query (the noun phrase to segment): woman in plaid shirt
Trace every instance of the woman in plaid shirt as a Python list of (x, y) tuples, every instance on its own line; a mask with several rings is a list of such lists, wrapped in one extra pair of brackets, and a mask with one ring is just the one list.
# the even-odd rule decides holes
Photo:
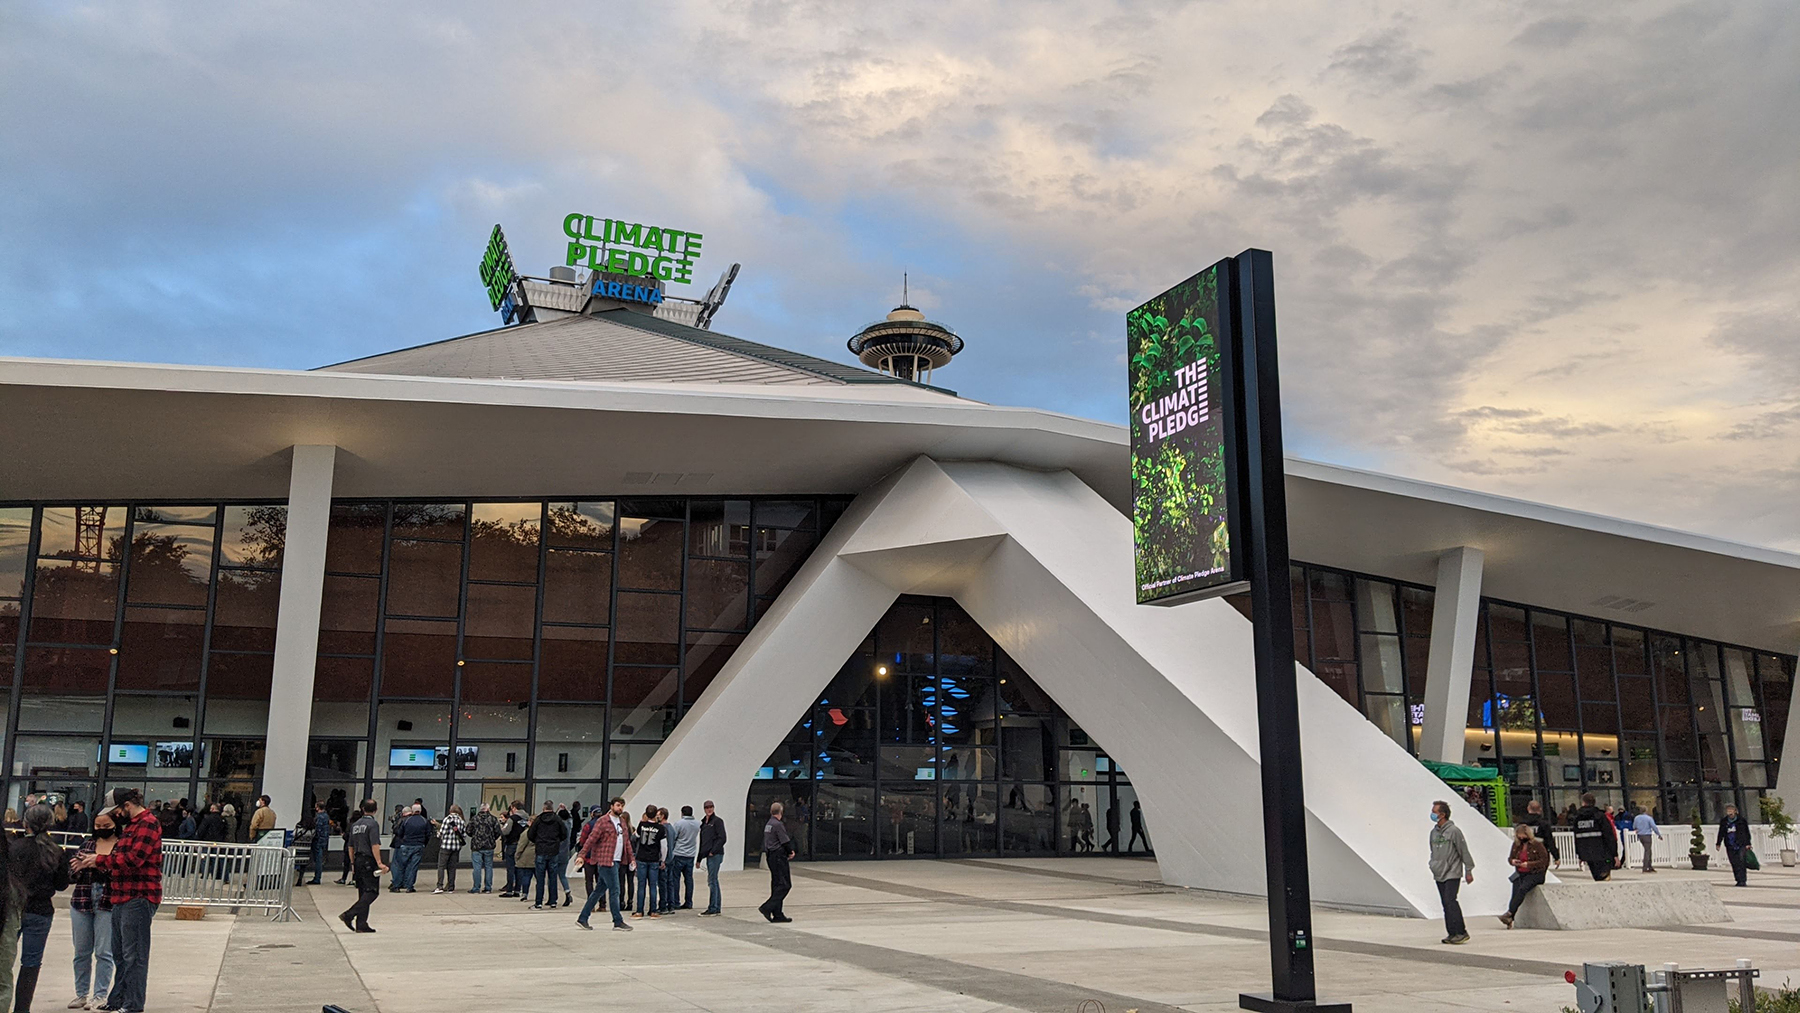
[(461, 851), (466, 841), (466, 826), (461, 805), (452, 805), (443, 820), (438, 823), (437, 830), (440, 843), (437, 860), (437, 885), (433, 892), (437, 894), (456, 891), (456, 873)]
[[(102, 1008), (106, 1006), (114, 971), (111, 934), (111, 903), (107, 889), (108, 875), (89, 866), (73, 875), (70, 905), (74, 958), (74, 978), (77, 1004), (72, 1002), (69, 1008), (89, 1008), (89, 990), (92, 985), (91, 1007)], [(91, 836), (85, 840), (76, 855), (75, 860), (94, 854), (99, 840), (115, 840), (118, 831), (110, 813), (103, 811), (94, 816)]]
[(74, 873), (95, 868), (108, 874), (116, 959), (112, 1003), (122, 1010), (140, 1010), (144, 1008), (153, 917), (162, 900), (161, 827), (156, 815), (142, 806), (142, 793), (134, 787), (109, 791), (105, 806), (119, 823), (121, 832), (117, 843), (108, 848), (109, 841), (97, 842), (95, 853), (78, 857), (72, 864)]

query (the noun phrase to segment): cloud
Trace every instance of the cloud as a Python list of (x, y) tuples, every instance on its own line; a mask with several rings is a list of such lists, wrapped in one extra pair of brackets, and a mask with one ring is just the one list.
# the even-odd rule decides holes
[(1196, 5), (1148, 0), (936, 7), (827, 0), (680, 0), (635, 12), (627, 34), (610, 11), (465, 3), (347, 9), (288, 3), (204, 16), (187, 5), (19, 5), (0, 39), (0, 129), (12, 139), (0, 204), (0, 353), (303, 367), (493, 326), (474, 266), (497, 220), (528, 272), (561, 262), (560, 219), (571, 210), (667, 222), (708, 235), (702, 274), (746, 265), (716, 326), (745, 337), (841, 359), (846, 336), (893, 305), (903, 270), (970, 344), (938, 379), (977, 398), (1119, 420), (1123, 416), (1122, 311), (1221, 257), (1254, 245), (1275, 252), (1289, 443), (1302, 454), (1773, 544), (1800, 546), (1788, 468), (1800, 358), (1790, 352), (1800, 300), (1800, 135), (1778, 122), (1800, 85), (1800, 13), (1787, 4), (1460, 8), (1414, 3), (1367, 11), (1308, 0)]

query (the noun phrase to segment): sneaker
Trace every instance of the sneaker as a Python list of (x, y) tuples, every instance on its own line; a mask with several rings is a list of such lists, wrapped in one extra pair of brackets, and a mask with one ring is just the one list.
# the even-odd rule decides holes
[(484, 894), (490, 894), (493, 892), (491, 887), (482, 889), (480, 892)]
[(582, 929), (591, 931), (594, 928), (586, 921), (578, 919), (576, 923)]
[(416, 888), (412, 887), (408, 887), (404, 892), (411, 893), (417, 893)]
[(633, 931), (631, 926), (622, 922), (613, 924), (613, 931), (623, 931), (628, 932)]
[(477, 894), (483, 891), (476, 889), (471, 889), (466, 892), (472, 894)]
[(354, 930), (359, 933), (374, 933), (377, 931), (372, 927), (363, 927)]
[(1442, 944), (1450, 944), (1454, 942), (1454, 937), (1448, 936), (1448, 935), (1439, 941)]
[(533, 910), (542, 910), (544, 905), (540, 904), (533, 904), (532, 907)]
[(1509, 929), (1513, 926), (1514, 920), (1514, 916), (1511, 914), (1503, 914), (1498, 916), (1498, 920)]
[(705, 910), (700, 912), (700, 916), (706, 917), (707, 916), (719, 916), (722, 912), (715, 910)]
[(442, 887), (435, 889), (432, 891), (434, 895), (440, 895), (446, 892)]
[(654, 919), (659, 919), (662, 917), (661, 913), (653, 912), (648, 915), (649, 918)]
[(644, 917), (643, 912), (633, 912), (631, 916), (634, 919), (640, 919)]
[(66, 1008), (71, 1009), (87, 1009), (89, 1005), (87, 998), (84, 996), (77, 996), (68, 1003)]
[(1468, 942), (1471, 938), (1466, 932), (1450, 938), (1449, 942), (1456, 945), (1460, 945)]

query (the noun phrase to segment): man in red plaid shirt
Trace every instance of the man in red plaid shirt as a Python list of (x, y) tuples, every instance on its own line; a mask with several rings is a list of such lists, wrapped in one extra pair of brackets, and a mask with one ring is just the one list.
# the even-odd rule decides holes
[(110, 791), (102, 807), (113, 810), (120, 833), (109, 849), (81, 856), (75, 863), (74, 870), (96, 869), (109, 875), (116, 971), (109, 1009), (138, 1013), (145, 1008), (152, 919), (162, 900), (161, 827), (155, 815), (143, 807), (141, 792), (130, 787)]

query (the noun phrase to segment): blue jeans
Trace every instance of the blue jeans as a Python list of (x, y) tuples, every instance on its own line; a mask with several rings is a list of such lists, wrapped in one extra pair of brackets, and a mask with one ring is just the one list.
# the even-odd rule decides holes
[(718, 876), (723, 858), (722, 854), (715, 854), (704, 859), (709, 890), (709, 902), (706, 911), (712, 913), (716, 913), (722, 910), (722, 899)]
[(636, 913), (641, 914), (658, 912), (657, 901), (659, 883), (662, 871), (657, 863), (641, 861), (637, 864), (636, 882), (637, 886)]
[(516, 845), (502, 845), (500, 860), (506, 872), (506, 881), (502, 892), (509, 893), (518, 893), (519, 874), (516, 862)]
[(423, 845), (402, 845), (395, 848), (394, 875), (392, 885), (394, 889), (409, 890), (414, 888), (424, 849)]
[(112, 911), (115, 972), (111, 1001), (122, 1009), (141, 1010), (145, 1008), (152, 922), (158, 906), (145, 899), (137, 898), (114, 906)]
[(27, 911), (22, 914), (20, 933), (21, 938), (20, 953), (20, 968), (41, 967), (47, 939), (54, 915), (35, 914)]
[(556, 906), (558, 898), (558, 872), (556, 868), (557, 858), (555, 854), (547, 855), (539, 854), (536, 859), (535, 872), (538, 880), (534, 904), (543, 905), (546, 884), (548, 888), (550, 906)]
[(660, 911), (667, 912), (673, 909), (673, 896), (675, 892), (675, 861), (672, 856), (664, 862), (660, 876)]
[(487, 851), (476, 851), (471, 853), (472, 877), (472, 887), (470, 892), (474, 893), (492, 889), (494, 869), (494, 853), (491, 849)]
[(316, 884), (320, 883), (328, 851), (328, 839), (316, 838), (312, 846), (313, 877), (311, 883)]
[(555, 872), (560, 881), (564, 894), (572, 895), (573, 891), (570, 885), (567, 874), (571, 850), (570, 844), (566, 840), (558, 852)]
[(611, 916), (615, 926), (624, 924), (621, 909), (620, 884), (620, 867), (615, 865), (594, 867), (596, 878), (596, 889), (588, 894), (578, 920), (585, 925), (603, 895), (607, 897)]
[[(670, 876), (673, 888), (671, 902), (671, 906), (690, 910), (693, 906), (695, 857), (691, 856), (676, 856), (672, 859), (673, 865)], [(685, 883), (685, 895), (683, 889)]]
[(93, 1000), (100, 1001), (107, 997), (114, 971), (111, 936), (111, 910), (84, 911), (71, 909), (71, 922), (74, 947), (74, 978), (76, 995), (88, 996), (91, 982)]

